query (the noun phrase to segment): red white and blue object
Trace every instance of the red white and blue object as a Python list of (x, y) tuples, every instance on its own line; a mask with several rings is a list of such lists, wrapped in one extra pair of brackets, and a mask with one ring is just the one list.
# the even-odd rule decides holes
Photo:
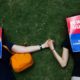
[(70, 42), (72, 49), (73, 52), (80, 52), (80, 15), (75, 16), (66, 18), (68, 30)]
[(2, 28), (0, 26), (0, 60), (2, 57)]

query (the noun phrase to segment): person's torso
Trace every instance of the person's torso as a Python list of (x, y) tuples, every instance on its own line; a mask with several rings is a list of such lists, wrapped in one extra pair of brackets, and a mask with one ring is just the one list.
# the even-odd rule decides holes
[(5, 48), (2, 48), (2, 59), (0, 59), (0, 80), (15, 80), (14, 77), (10, 63), (10, 59), (11, 55)]

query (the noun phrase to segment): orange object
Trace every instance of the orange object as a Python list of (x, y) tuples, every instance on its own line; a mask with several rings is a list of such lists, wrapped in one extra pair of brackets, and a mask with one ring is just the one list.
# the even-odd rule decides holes
[(14, 71), (16, 72), (20, 72), (27, 68), (29, 68), (33, 63), (32, 57), (30, 53), (13, 53), (13, 55), (10, 59), (11, 64)]
[(29, 53), (15, 53), (10, 51), (7, 46), (3, 45), (3, 47), (9, 51), (9, 52), (13, 54), (10, 59), (10, 62), (14, 71), (16, 72), (20, 72), (30, 67), (31, 65), (32, 67), (33, 62), (32, 55)]

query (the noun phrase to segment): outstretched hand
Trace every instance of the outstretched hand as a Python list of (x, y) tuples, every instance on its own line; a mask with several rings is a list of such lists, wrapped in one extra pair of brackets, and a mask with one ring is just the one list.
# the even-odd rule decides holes
[(41, 44), (42, 48), (48, 48), (50, 46), (48, 44), (49, 40), (50, 39), (46, 40), (42, 45)]
[(54, 40), (49, 39), (47, 40), (41, 45), (43, 49), (44, 48), (48, 48), (48, 47), (52, 50), (54, 50)]
[(54, 50), (54, 40), (49, 39), (48, 41), (48, 45), (51, 50)]

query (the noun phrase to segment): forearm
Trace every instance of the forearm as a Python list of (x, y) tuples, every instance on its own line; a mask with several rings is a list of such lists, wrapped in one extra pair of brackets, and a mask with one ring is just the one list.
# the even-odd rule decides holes
[(57, 60), (61, 66), (61, 67), (65, 67), (67, 63), (67, 61), (61, 56), (55, 51), (57, 50), (52, 50), (54, 56)]
[(25, 46), (13, 45), (12, 50), (14, 52), (22, 53), (31, 52), (37, 51), (41, 49), (39, 45), (34, 46), (30, 46), (26, 47)]

